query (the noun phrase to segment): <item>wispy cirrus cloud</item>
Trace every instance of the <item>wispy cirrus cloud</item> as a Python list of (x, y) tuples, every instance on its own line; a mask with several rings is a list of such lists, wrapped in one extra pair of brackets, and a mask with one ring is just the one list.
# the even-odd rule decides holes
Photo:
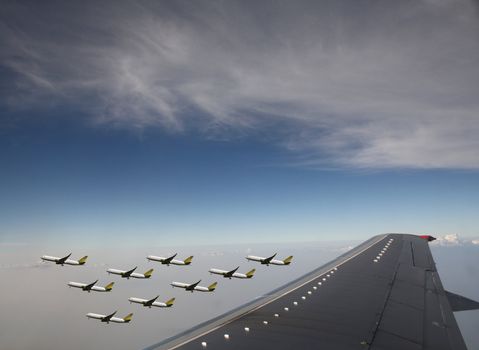
[(62, 104), (74, 105), (96, 124), (132, 128), (162, 127), (176, 132), (198, 130), (206, 136), (227, 138), (232, 133), (262, 132), (269, 140), (297, 154), (300, 164), (311, 166), (335, 165), (362, 168), (479, 168), (479, 100), (477, 94), (479, 90), (479, 34), (478, 8), (473, 1), (424, 0), (400, 2), (340, 1), (328, 3), (314, 1), (261, 3), (255, 2), (109, 2), (82, 4), (57, 2), (25, 4), (7, 1), (1, 18), (2, 65), (10, 79), (2, 87), (2, 101), (11, 107)]

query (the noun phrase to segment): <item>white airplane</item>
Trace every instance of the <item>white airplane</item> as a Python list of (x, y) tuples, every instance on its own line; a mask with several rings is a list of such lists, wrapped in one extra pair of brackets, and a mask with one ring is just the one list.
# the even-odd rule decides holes
[(132, 297), (129, 298), (130, 303), (135, 303), (142, 304), (143, 306), (151, 308), (152, 306), (164, 308), (170, 307), (174, 304), (175, 298), (172, 298), (165, 302), (159, 302), (155, 301), (157, 300), (159, 296), (157, 296), (154, 298), (149, 300), (140, 298)]
[(200, 281), (191, 284), (180, 282), (173, 282), (170, 284), (174, 287), (182, 288), (186, 290), (191, 292), (195, 291), (206, 292), (212, 292), (216, 289), (217, 283), (217, 282), (212, 283), (211, 285), (207, 287), (199, 286)]
[(44, 261), (54, 262), (59, 265), (65, 265), (63, 264), (72, 265), (84, 265), (88, 257), (87, 255), (83, 257), (78, 260), (69, 259), (72, 253), (71, 253), (66, 256), (62, 258), (52, 256), (44, 255), (40, 258)]
[(70, 282), (69, 281), (68, 286), (77, 288), (81, 288), (84, 291), (91, 292), (89, 291), (105, 292), (109, 292), (113, 289), (114, 282), (109, 283), (109, 284), (104, 287), (95, 285), (98, 281), (97, 279), (96, 281), (89, 284), (82, 283), (76, 282)]
[(225, 278), (230, 278), (228, 279), (234, 278), (247, 279), (252, 278), (256, 270), (254, 269), (251, 270), (245, 274), (236, 272), (239, 268), (240, 267), (238, 267), (234, 269), (230, 271), (229, 271), (218, 269), (213, 268), (209, 270), (210, 273), (215, 274), (221, 275)]
[(99, 319), (101, 322), (105, 322), (108, 324), (109, 322), (120, 323), (128, 323), (132, 320), (133, 313), (128, 314), (128, 315), (123, 318), (114, 317), (117, 311), (115, 311), (115, 312), (109, 315), (104, 315), (93, 313), (88, 313), (86, 314), (87, 318)]
[(123, 278), (127, 278), (128, 280), (131, 276), (131, 278), (146, 279), (150, 278), (154, 270), (155, 269), (150, 269), (144, 273), (137, 273), (133, 272), (138, 268), (136, 267), (132, 269), (127, 271), (115, 269), (107, 269), (108, 274), (114, 274), (119, 275)]
[(255, 261), (259, 262), (268, 266), (271, 264), (276, 265), (290, 265), (292, 258), (293, 260), (293, 256), (288, 256), (286, 259), (282, 260), (277, 260), (273, 258), (276, 256), (276, 253), (270, 257), (267, 258), (249, 255), (245, 258), (249, 261)]
[(193, 256), (190, 256), (183, 260), (174, 259), (177, 255), (176, 253), (168, 258), (151, 255), (147, 256), (147, 260), (152, 261), (156, 261), (168, 266), (171, 264), (176, 265), (190, 265), (193, 258)]

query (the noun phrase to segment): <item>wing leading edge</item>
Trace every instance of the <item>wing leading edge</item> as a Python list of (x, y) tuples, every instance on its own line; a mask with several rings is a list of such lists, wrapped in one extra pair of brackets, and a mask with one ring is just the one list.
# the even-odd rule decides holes
[(283, 349), (302, 348), (367, 349), (414, 350), (418, 349), (459, 350), (466, 348), (452, 311), (449, 294), (444, 291), (429, 248), (427, 239), (407, 234), (387, 234), (374, 237), (329, 263), (276, 290), (261, 298), (159, 343), (144, 349), (197, 349), (203, 347), (210, 349), (242, 349), (257, 350), (267, 348)]

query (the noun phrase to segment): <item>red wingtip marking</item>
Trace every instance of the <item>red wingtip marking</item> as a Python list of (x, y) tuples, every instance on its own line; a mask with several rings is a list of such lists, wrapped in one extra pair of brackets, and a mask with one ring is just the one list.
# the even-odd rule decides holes
[(428, 241), (429, 242), (436, 240), (436, 238), (432, 236), (428, 235), (419, 235), (419, 237)]

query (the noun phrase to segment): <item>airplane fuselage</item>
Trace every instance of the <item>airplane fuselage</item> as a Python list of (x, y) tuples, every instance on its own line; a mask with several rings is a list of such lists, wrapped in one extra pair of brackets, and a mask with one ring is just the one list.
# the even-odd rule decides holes
[(110, 323), (108, 322), (119, 323), (126, 323), (130, 322), (130, 319), (126, 320), (122, 318), (116, 317), (109, 317), (106, 315), (99, 314), (93, 313), (88, 313), (86, 314), (87, 318), (99, 319), (101, 322)]
[(154, 302), (149, 303), (149, 300), (140, 298), (132, 297), (131, 296), (128, 300), (132, 303), (137, 303), (143, 305), (143, 306), (151, 308), (152, 306), (157, 307), (167, 308), (172, 306), (172, 304), (168, 304), (163, 302), (154, 301)]
[(210, 273), (220, 275), (224, 277), (225, 278), (229, 278), (229, 279), (233, 278), (246, 279), (253, 277), (242, 273), (235, 272), (231, 274), (230, 275), (229, 271), (218, 269), (213, 268), (209, 270)]
[(121, 276), (123, 278), (128, 278), (126, 279), (132, 278), (143, 279), (147, 279), (151, 277), (151, 275), (147, 275), (140, 273), (133, 272), (129, 273), (128, 272), (128, 271), (113, 269), (107, 269), (107, 271), (109, 274), (113, 274)]
[(146, 257), (149, 261), (153, 261), (160, 262), (161, 264), (169, 266), (170, 264), (173, 265), (183, 266), (190, 265), (190, 262), (186, 262), (182, 260), (166, 258), (157, 256), (150, 255)]
[(289, 265), (289, 262), (286, 262), (282, 260), (272, 259), (261, 257), (249, 255), (245, 258), (249, 261), (254, 261), (259, 262), (264, 265), (271, 265), (269, 264), (276, 265)]
[(88, 288), (87, 289), (88, 285), (84, 283), (74, 282), (70, 282), (69, 281), (68, 286), (82, 289), (83, 290), (88, 292), (92, 291), (103, 292), (110, 292), (111, 290), (111, 288), (107, 289), (107, 288), (101, 286), (93, 285), (92, 287)]
[(83, 264), (76, 260), (71, 259), (67, 259), (64, 261), (63, 262), (61, 258), (52, 256), (45, 255), (40, 258), (44, 261), (53, 262), (59, 265), (61, 265), (63, 266), (64, 264), (76, 266), (74, 265), (83, 265), (84, 263)]
[(182, 288), (186, 290), (187, 291), (193, 292), (194, 291), (207, 292), (211, 292), (213, 291), (208, 288), (203, 286), (198, 286), (200, 285), (193, 286), (190, 284), (185, 283), (181, 282), (172, 282), (171, 284), (173, 287)]

